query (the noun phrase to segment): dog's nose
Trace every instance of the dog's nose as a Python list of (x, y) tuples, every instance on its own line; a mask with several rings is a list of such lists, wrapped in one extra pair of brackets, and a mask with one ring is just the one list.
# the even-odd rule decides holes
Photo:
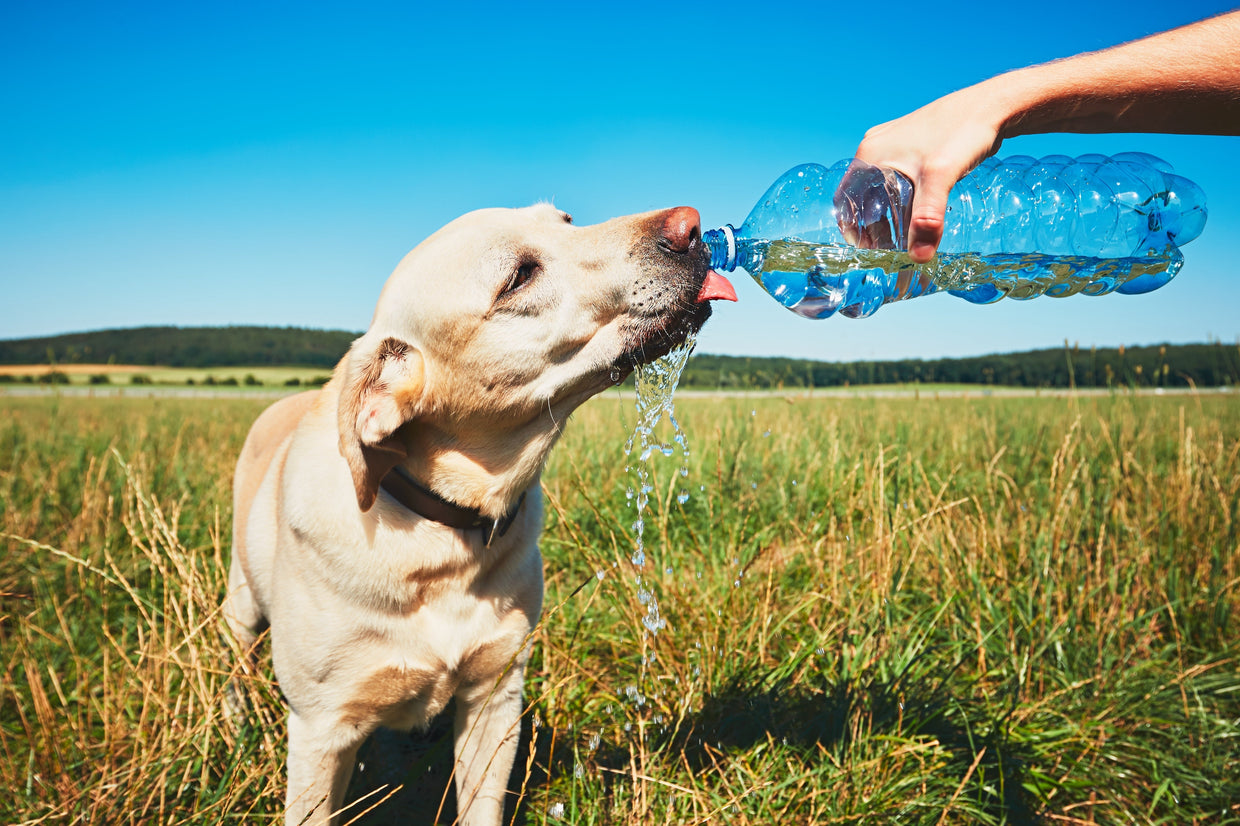
[(673, 253), (684, 253), (688, 251), (692, 243), (700, 237), (700, 216), (697, 210), (691, 207), (683, 206), (667, 210), (661, 231), (660, 245)]

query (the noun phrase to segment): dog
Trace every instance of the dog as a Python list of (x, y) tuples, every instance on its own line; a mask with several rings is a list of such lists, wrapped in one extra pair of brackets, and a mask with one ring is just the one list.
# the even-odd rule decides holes
[(431, 235), (404, 258), (383, 287), (369, 330), (354, 342), (323, 389), (283, 398), (260, 415), (247, 436), (235, 471), (233, 549), (224, 616), (252, 668), (258, 636), (269, 627), (274, 671), (289, 707), (286, 824), (328, 823), (341, 805), (359, 746), (379, 726), (403, 730), (424, 726), (454, 698), (455, 783), (461, 824), (500, 824), (519, 733), (523, 674), (543, 596), (542, 563), (537, 544), (542, 521), (540, 471), (570, 412), (640, 365), (666, 353), (706, 322), (713, 298), (736, 298), (726, 280), (709, 269), (696, 209), (680, 207), (579, 227), (560, 209), (543, 204), (520, 209), (491, 209), (468, 213)]

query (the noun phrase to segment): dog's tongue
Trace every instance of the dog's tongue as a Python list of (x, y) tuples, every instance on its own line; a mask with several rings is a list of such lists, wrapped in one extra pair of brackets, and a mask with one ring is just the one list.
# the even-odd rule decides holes
[(737, 301), (737, 297), (733, 286), (728, 279), (713, 270), (709, 270), (696, 300), (697, 303), (714, 300), (722, 300)]

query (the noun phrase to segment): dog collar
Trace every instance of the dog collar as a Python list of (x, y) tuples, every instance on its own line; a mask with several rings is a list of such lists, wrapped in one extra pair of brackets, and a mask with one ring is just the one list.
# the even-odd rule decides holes
[(423, 517), (455, 529), (469, 530), (477, 528), (482, 530), (484, 546), (489, 547), (495, 538), (504, 536), (514, 521), (526, 497), (524, 491), (511, 509), (498, 519), (489, 519), (476, 509), (463, 507), (447, 500), (420, 484), (402, 466), (397, 466), (381, 480), (381, 487), (399, 503), (409, 510)]

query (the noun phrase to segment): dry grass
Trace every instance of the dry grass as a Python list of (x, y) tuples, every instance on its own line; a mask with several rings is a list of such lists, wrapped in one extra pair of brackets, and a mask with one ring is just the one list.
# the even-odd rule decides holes
[[(1240, 398), (1173, 398), (882, 400), (689, 399), (677, 406), (693, 450), (686, 479), (676, 458), (656, 460), (644, 539), (651, 560), (635, 571), (623, 444), (633, 419), (629, 403), (609, 395), (576, 415), (545, 476), (548, 600), (528, 680), (527, 744), (514, 775), (517, 820), (534, 823), (1240, 823), (1240, 646), (1236, 634), (1240, 576)], [(16, 823), (195, 823), (279, 821), (282, 795), (283, 707), (269, 673), (241, 679), (252, 706), (252, 723), (235, 732), (219, 714), (232, 651), (217, 614), (227, 570), (231, 462), (261, 401), (9, 399), (0, 432), (0, 771), (0, 821)], [(370, 751), (355, 797), (394, 781), (406, 787), (369, 820), (395, 819), (394, 808), (434, 815), (448, 780), (444, 731)], [(652, 635), (643, 626), (642, 591), (654, 592), (669, 626)]]

